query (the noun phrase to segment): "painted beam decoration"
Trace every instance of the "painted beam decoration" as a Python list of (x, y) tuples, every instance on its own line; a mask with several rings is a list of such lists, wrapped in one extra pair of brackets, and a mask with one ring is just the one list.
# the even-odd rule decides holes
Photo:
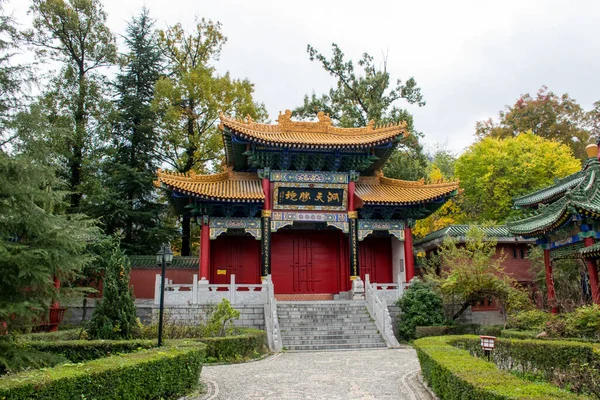
[(284, 182), (307, 183), (317, 183), (340, 184), (344, 184), (349, 182), (349, 173), (322, 172), (324, 173), (316, 172), (307, 172), (285, 171), (274, 170), (270, 172), (270, 180), (273, 182)]
[(285, 226), (292, 226), (294, 221), (303, 222), (324, 222), (329, 226), (336, 227), (345, 233), (349, 233), (348, 221), (348, 217), (347, 213), (327, 213), (305, 212), (290, 212), (276, 211), (272, 213), (271, 231), (275, 232), (279, 229)]
[(344, 211), (347, 207), (347, 184), (318, 184), (288, 183), (278, 182), (274, 184), (274, 201), (273, 208), (280, 210), (313, 210)]
[(227, 232), (228, 229), (234, 229), (243, 230), (258, 240), (261, 240), (261, 218), (238, 218), (214, 217), (209, 219), (210, 231), (210, 239), (215, 240), (220, 235)]
[(361, 241), (367, 236), (375, 231), (387, 231), (401, 241), (405, 240), (404, 231), (405, 225), (403, 221), (391, 221), (369, 220), (358, 220), (358, 240)]

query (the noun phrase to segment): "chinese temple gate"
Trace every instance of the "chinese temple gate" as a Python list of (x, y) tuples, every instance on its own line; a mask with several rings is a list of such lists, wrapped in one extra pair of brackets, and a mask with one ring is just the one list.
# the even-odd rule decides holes
[(200, 267), (199, 276), (213, 283), (227, 283), (233, 273), (238, 283), (258, 284), (263, 276), (271, 275), (278, 298), (302, 299), (325, 299), (351, 290), (351, 280), (368, 274), (373, 282), (396, 282), (398, 275), (406, 283), (414, 276), (411, 228), (416, 220), (428, 216), (458, 192), (458, 182), (425, 185), (423, 181), (412, 182), (384, 177), (381, 170), (387, 159), (408, 134), (405, 124), (376, 126), (372, 123), (362, 128), (342, 128), (333, 126), (327, 114), (319, 113), (317, 122), (293, 122), (289, 110), (279, 116), (277, 124), (262, 124), (249, 120), (238, 120), (221, 115), (221, 124), (226, 160), (225, 172), (212, 175), (183, 174), (159, 171), (157, 184), (169, 191), (180, 212), (195, 218), (201, 226)]
[(583, 284), (591, 293), (592, 300), (600, 305), (600, 291), (598, 281), (597, 260), (600, 256), (600, 162), (598, 158), (598, 146), (593, 144), (586, 147), (588, 157), (581, 171), (559, 180), (553, 185), (515, 199), (513, 204), (517, 207), (532, 210), (528, 217), (509, 222), (508, 227), (513, 234), (536, 239), (538, 244), (544, 249), (544, 256), (548, 299), (553, 308), (553, 312), (557, 312), (554, 302), (555, 296), (552, 269), (552, 261), (566, 258), (583, 260), (587, 268), (587, 278)]

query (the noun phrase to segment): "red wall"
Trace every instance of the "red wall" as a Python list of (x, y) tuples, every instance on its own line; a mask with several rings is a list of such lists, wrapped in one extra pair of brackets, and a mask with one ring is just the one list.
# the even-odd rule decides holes
[[(509, 244), (499, 243), (497, 247), (495, 258), (499, 258), (504, 252), (504, 260), (502, 264), (506, 273), (510, 275), (514, 279), (523, 284), (531, 282), (533, 278), (532, 274), (529, 272), (530, 264), (529, 260), (526, 258), (528, 254), (528, 246), (525, 244)], [(515, 256), (515, 249), (516, 251), (516, 259)]]
[[(155, 282), (156, 276), (161, 274), (161, 268), (132, 268), (130, 276), (130, 283), (134, 290), (135, 299), (154, 299)], [(192, 284), (194, 274), (198, 274), (198, 270), (189, 268), (169, 268), (166, 272), (166, 278), (172, 279), (174, 283), (187, 284)]]

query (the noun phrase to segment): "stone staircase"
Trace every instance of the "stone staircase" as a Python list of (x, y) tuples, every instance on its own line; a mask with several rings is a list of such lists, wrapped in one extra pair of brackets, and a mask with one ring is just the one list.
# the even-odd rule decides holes
[(374, 322), (368, 313), (365, 301), (304, 301), (300, 302), (278, 302), (277, 311), (283, 347), (288, 350), (294, 351), (311, 350), (344, 350), (372, 348), (385, 348), (386, 345)]

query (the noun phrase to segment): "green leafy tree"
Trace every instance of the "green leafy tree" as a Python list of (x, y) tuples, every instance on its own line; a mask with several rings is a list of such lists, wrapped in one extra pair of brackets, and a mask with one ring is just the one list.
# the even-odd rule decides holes
[(119, 245), (119, 241), (115, 239), (105, 242), (106, 247), (105, 252), (108, 256), (102, 261), (106, 264), (103, 283), (103, 297), (97, 306), (87, 327), (90, 337), (100, 339), (131, 339), (139, 328), (134, 301), (133, 289), (130, 285), (130, 275), (131, 267), (129, 259)]
[(553, 184), (554, 179), (564, 177), (579, 170), (581, 166), (580, 161), (574, 158), (570, 149), (565, 145), (545, 139), (529, 132), (505, 139), (500, 139), (489, 137), (470, 146), (456, 161), (456, 177), (460, 180), (463, 193), (461, 205), (472, 221), (494, 221), (501, 224), (510, 216), (518, 212), (512, 209), (512, 198), (529, 193), (540, 188)]
[(437, 259), (432, 259), (428, 267), (426, 277), (428, 281), (436, 282), (445, 299), (450, 302), (459, 301), (460, 307), (451, 319), (457, 320), (468, 308), (486, 300), (497, 300), (508, 313), (518, 309), (530, 307), (527, 293), (520, 288), (517, 283), (505, 273), (501, 265), (503, 257), (496, 258), (496, 241), (492, 238), (485, 237), (484, 230), (473, 226), (467, 233), (465, 244), (458, 244), (453, 238), (447, 237), (438, 254)]
[(400, 338), (407, 341), (415, 338), (416, 326), (436, 326), (443, 325), (445, 321), (443, 303), (442, 299), (434, 290), (430, 283), (426, 283), (417, 278), (411, 281), (411, 285), (405, 292), (401, 298), (397, 300), (396, 305), (401, 308), (402, 313), (398, 318), (398, 334)]
[[(157, 81), (155, 97), (153, 104), (160, 116), (159, 123), (162, 139), (158, 151), (159, 161), (182, 173), (193, 171), (206, 172), (219, 166), (222, 155), (222, 142), (218, 129), (219, 112), (242, 117), (249, 116), (256, 120), (263, 120), (267, 115), (264, 105), (256, 103), (253, 98), (254, 86), (250, 81), (234, 79), (229, 74), (219, 75), (211, 62), (218, 60), (221, 49), (227, 40), (221, 31), (221, 24), (203, 19), (197, 22), (194, 32), (186, 32), (179, 23), (166, 30), (159, 32), (161, 48), (167, 60), (168, 75)], [(182, 223), (182, 255), (190, 255), (190, 216), (185, 214)]]
[(18, 33), (15, 27), (15, 21), (9, 16), (4, 14), (2, 5), (4, 1), (0, 0), (0, 149), (15, 139), (16, 135), (13, 130), (9, 130), (12, 119), (16, 111), (20, 108), (23, 97), (22, 90), (24, 84), (30, 81), (29, 70), (26, 66), (15, 64), (13, 57), (17, 51), (18, 41)]
[(25, 328), (46, 311), (52, 302), (59, 299), (59, 294), (53, 284), (53, 277), (57, 277), (62, 281), (73, 280), (92, 259), (86, 249), (89, 240), (93, 240), (99, 233), (88, 218), (75, 214), (63, 215), (67, 205), (62, 202), (66, 193), (53, 190), (56, 178), (52, 169), (34, 164), (30, 159), (19, 157), (10, 157), (0, 151), (0, 238), (0, 271), (0, 324), (5, 325), (8, 331)]
[(102, 167), (103, 173), (101, 182), (103, 190), (97, 191), (92, 205), (88, 208), (92, 214), (102, 220), (106, 235), (118, 234), (122, 236), (121, 246), (130, 254), (152, 254), (173, 235), (172, 229), (165, 228), (165, 206), (159, 202), (153, 185), (159, 165), (156, 155), (160, 139), (156, 126), (157, 116), (151, 105), (154, 95), (155, 84), (160, 77), (163, 64), (163, 57), (158, 45), (154, 22), (149, 16), (148, 10), (145, 9), (127, 25), (127, 35), (124, 39), (129, 52), (121, 57), (121, 71), (116, 79), (115, 85), (117, 92), (115, 107), (116, 111), (112, 125), (112, 149)]
[(116, 61), (116, 49), (115, 38), (106, 25), (106, 15), (99, 0), (33, 0), (30, 10), (33, 16), (33, 28), (24, 32), (24, 37), (35, 48), (38, 55), (43, 61), (51, 60), (59, 62), (61, 66), (60, 75), (53, 78), (49, 84), (50, 89), (44, 100), (48, 116), (52, 122), (57, 121), (61, 126), (69, 128), (69, 133), (57, 139), (62, 145), (63, 150), (61, 155), (65, 157), (67, 168), (65, 172), (70, 193), (70, 204), (72, 212), (79, 210), (83, 194), (83, 186), (86, 177), (93, 175), (85, 169), (86, 160), (92, 156), (99, 138), (91, 133), (92, 128), (97, 128), (102, 115), (106, 115), (101, 96), (104, 85), (100, 76), (94, 72), (99, 68), (111, 65)]
[(387, 176), (404, 179), (419, 179), (426, 176), (427, 161), (422, 148), (418, 140), (422, 135), (414, 130), (412, 114), (397, 105), (402, 101), (421, 106), (425, 105), (422, 93), (414, 78), (409, 78), (404, 84), (399, 78), (394, 84), (384, 62), (383, 68), (379, 68), (374, 62), (374, 58), (365, 52), (356, 64), (361, 69), (360, 73), (355, 70), (355, 63), (351, 60), (346, 60), (344, 54), (337, 44), (333, 43), (331, 60), (310, 45), (306, 46), (311, 61), (317, 61), (336, 81), (336, 85), (326, 94), (319, 96), (314, 93), (305, 96), (303, 105), (294, 110), (295, 115), (305, 119), (315, 118), (319, 110), (327, 113), (335, 124), (342, 127), (354, 127), (365, 126), (372, 120), (379, 124), (406, 122), (411, 135), (403, 140), (403, 145), (392, 156), (388, 162), (384, 171)]
[(476, 127), (476, 135), (481, 138), (489, 137), (500, 138), (506, 138), (518, 136), (522, 132), (530, 131), (543, 138), (557, 141), (569, 147), (577, 158), (583, 160), (587, 158), (585, 147), (594, 140), (592, 136), (594, 132), (591, 126), (594, 112), (586, 113), (580, 105), (567, 94), (559, 96), (548, 90), (547, 86), (543, 86), (534, 97), (529, 94), (521, 95), (513, 106), (506, 106), (505, 110), (499, 112), (499, 121), (488, 120), (477, 122)]

